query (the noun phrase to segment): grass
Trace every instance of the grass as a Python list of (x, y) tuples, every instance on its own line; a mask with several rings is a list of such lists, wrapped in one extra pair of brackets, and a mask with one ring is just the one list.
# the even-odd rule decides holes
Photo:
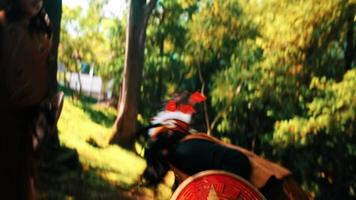
[[(124, 185), (128, 186), (134, 184), (138, 179), (145, 167), (145, 161), (132, 152), (123, 149), (115, 145), (107, 145), (109, 139), (111, 134), (111, 130), (108, 126), (109, 123), (113, 123), (113, 119), (115, 116), (115, 110), (111, 108), (106, 108), (93, 104), (77, 101), (67, 99), (64, 104), (63, 112), (58, 124), (59, 132), (59, 137), (62, 144), (70, 148), (76, 149), (79, 155), (80, 160), (82, 164), (87, 165), (99, 171), (103, 177), (113, 183), (121, 186)], [(95, 145), (92, 145), (93, 142), (104, 148), (100, 148)], [(100, 118), (99, 122), (92, 119), (96, 119)], [(95, 116), (100, 116), (97, 118), (93, 117)], [(102, 121), (102, 124), (97, 123)]]
[[(63, 110), (58, 125), (60, 142), (62, 147), (59, 157), (55, 163), (40, 172), (40, 199), (76, 199), (90, 200), (103, 199), (169, 199), (171, 193), (170, 186), (174, 183), (166, 184), (160, 184), (155, 195), (152, 189), (144, 188), (138, 188), (133, 190), (131, 187), (135, 185), (146, 166), (145, 161), (134, 153), (126, 150), (116, 145), (109, 145), (108, 141), (111, 135), (111, 127), (115, 120), (116, 114), (116, 110), (96, 103), (91, 99), (85, 98), (81, 100), (74, 100), (67, 96), (65, 100)], [(73, 152), (77, 152), (80, 163), (80, 167), (76, 169), (72, 167), (65, 167), (65, 161), (60, 161), (73, 154)]]

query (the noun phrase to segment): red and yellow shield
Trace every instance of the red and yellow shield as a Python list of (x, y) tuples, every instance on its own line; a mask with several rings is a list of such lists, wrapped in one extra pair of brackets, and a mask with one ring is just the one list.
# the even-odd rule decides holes
[(224, 171), (212, 170), (208, 170), (196, 174), (187, 179), (181, 184), (179, 186), (172, 196), (171, 200), (266, 200), (263, 196), (258, 190), (245, 180), (240, 177), (230, 173)]

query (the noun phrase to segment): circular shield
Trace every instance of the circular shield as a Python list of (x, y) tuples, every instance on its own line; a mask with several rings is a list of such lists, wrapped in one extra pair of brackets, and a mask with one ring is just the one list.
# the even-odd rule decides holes
[(172, 196), (171, 200), (265, 200), (262, 194), (252, 185), (242, 178), (234, 174), (223, 171), (213, 170), (208, 170), (196, 174), (187, 179), (182, 183), (179, 186)]

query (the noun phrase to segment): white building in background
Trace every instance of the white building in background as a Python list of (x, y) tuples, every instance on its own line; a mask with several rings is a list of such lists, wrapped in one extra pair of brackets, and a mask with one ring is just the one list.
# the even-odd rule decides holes
[[(58, 73), (65, 73), (66, 75), (67, 85), (65, 86), (69, 86), (69, 88), (74, 90), (79, 91), (81, 82), (81, 91), (84, 95), (92, 97), (98, 100), (109, 99), (112, 97), (112, 92), (114, 84), (114, 80), (106, 81), (108, 82), (103, 82), (102, 78), (100, 76), (96, 76), (95, 77), (93, 68), (91, 66), (89, 73), (81, 72), (78, 77), (78, 73), (74, 72), (66, 72), (66, 69), (64, 65), (60, 64), (59, 63), (58, 69)], [(60, 84), (64, 85), (63, 81), (59, 81)], [(79, 81), (79, 76), (80, 78), (80, 82)]]

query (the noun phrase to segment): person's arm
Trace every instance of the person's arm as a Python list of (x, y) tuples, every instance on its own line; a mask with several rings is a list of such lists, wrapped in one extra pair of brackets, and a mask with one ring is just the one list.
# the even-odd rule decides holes
[(167, 143), (168, 141), (167, 134), (162, 134), (155, 138), (151, 138), (148, 143), (148, 146), (145, 151), (145, 155), (144, 156), (147, 163), (147, 166), (143, 174), (143, 176), (146, 180), (148, 185), (156, 185), (161, 182), (164, 177), (168, 171), (169, 169), (169, 165), (166, 158), (164, 154), (167, 149)]

